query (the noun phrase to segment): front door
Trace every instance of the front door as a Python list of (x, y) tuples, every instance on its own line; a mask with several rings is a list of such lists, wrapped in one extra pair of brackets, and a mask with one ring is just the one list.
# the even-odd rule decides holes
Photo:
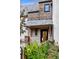
[(43, 42), (47, 40), (48, 40), (48, 30), (44, 29), (46, 30), (41, 30), (41, 42)]

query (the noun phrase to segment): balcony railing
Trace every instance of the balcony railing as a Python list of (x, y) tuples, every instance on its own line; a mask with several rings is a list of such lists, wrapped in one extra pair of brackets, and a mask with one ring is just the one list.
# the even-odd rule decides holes
[(53, 24), (53, 20), (30, 20), (26, 21), (26, 26), (32, 26), (43, 25), (52, 25)]

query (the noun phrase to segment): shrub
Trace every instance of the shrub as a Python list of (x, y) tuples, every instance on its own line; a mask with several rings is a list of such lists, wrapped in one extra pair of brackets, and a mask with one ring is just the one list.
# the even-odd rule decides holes
[(51, 55), (51, 59), (58, 59), (58, 55), (59, 57), (58, 52), (58, 47), (53, 44), (53, 45), (47, 41), (42, 43), (41, 43), (40, 47), (36, 41), (35, 42), (30, 44), (31, 45), (27, 45), (24, 49), (24, 53), (26, 57), (27, 55), (27, 59), (50, 59), (49, 56), (50, 55)]

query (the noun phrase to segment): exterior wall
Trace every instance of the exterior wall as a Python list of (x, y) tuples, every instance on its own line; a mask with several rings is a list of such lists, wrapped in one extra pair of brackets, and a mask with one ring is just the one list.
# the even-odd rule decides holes
[[(39, 11), (40, 12), (35, 12), (31, 11), (29, 11), (33, 13), (28, 13), (28, 19), (31, 20), (40, 20), (38, 19), (42, 20), (40, 19), (44, 20), (48, 20), (51, 19), (52, 21), (52, 8), (54, 7), (51, 7), (52, 2), (48, 2), (44, 3), (39, 3), (38, 7)], [(49, 12), (45, 12), (44, 10), (45, 4), (49, 4), (50, 6), (50, 11)]]
[(31, 42), (37, 41), (38, 43), (39, 45), (40, 43), (40, 29), (38, 29), (37, 33), (37, 37), (35, 34), (35, 29), (33, 29), (33, 31), (32, 29), (30, 33), (31, 35)]
[(54, 30), (54, 38), (57, 44), (57, 41), (59, 45), (59, 16), (58, 16), (59, 14), (58, 10), (59, 10), (58, 4), (59, 6), (58, 2), (60, 1), (56, 0), (53, 0), (53, 15), (54, 13), (53, 18)]
[[(40, 15), (40, 19), (48, 19), (46, 20), (51, 19), (52, 19), (52, 14), (51, 3), (53, 2), (49, 2), (45, 3), (39, 3), (39, 9)], [(50, 6), (50, 12), (44, 12), (44, 8), (45, 4), (49, 4)]]
[(31, 20), (39, 20), (39, 13), (29, 13), (28, 15), (28, 19)]

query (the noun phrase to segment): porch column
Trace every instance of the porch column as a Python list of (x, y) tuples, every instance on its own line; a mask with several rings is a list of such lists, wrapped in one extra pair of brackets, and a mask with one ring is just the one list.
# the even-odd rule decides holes
[(48, 32), (48, 40), (52, 41), (53, 39), (53, 34), (52, 36), (53, 29), (52, 31), (52, 26), (50, 24)]
[(28, 34), (29, 38), (28, 38), (31, 43), (32, 38), (31, 40), (32, 35), (31, 37), (32, 32), (31, 34), (31, 30), (32, 29), (28, 28)]

